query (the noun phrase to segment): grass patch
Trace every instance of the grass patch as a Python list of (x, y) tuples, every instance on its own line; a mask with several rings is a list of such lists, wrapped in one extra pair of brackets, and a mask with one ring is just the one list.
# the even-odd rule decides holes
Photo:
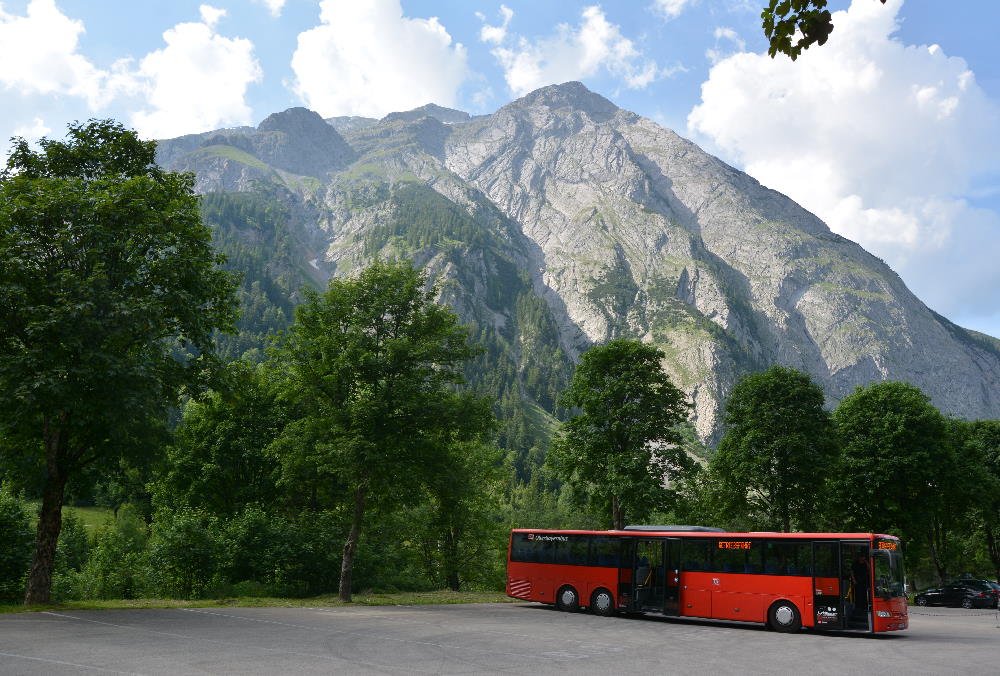
[[(109, 520), (113, 519), (113, 513), (111, 509), (92, 506), (76, 507), (63, 505), (62, 510), (62, 515), (64, 519), (69, 512), (73, 512), (88, 530), (91, 533), (95, 533), (97, 529), (106, 524)], [(32, 529), (36, 528), (40, 501), (28, 501), (32, 516)]]
[(440, 591), (387, 593), (365, 592), (354, 594), (352, 603), (343, 603), (333, 594), (304, 598), (271, 598), (251, 597), (193, 600), (155, 599), (70, 601), (40, 606), (0, 605), (0, 614), (52, 610), (108, 610), (162, 608), (214, 608), (237, 607), (342, 607), (361, 606), (462, 604), (475, 603), (516, 603), (515, 599), (505, 596), (503, 592), (485, 592), (438, 590)]
[(250, 154), (240, 149), (233, 146), (219, 144), (205, 147), (195, 151), (194, 156), (198, 158), (222, 158), (237, 162), (256, 169), (262, 170), (266, 170), (270, 168), (267, 164)]

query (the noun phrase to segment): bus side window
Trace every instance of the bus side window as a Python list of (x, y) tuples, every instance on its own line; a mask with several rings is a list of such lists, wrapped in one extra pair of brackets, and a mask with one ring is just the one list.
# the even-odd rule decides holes
[(590, 565), (600, 567), (619, 567), (618, 555), (619, 545), (618, 541), (612, 538), (604, 536), (597, 536), (592, 539), (590, 553)]
[(809, 542), (795, 542), (796, 556), (796, 565), (798, 569), (796, 574), (800, 576), (813, 576), (812, 549), (812, 544)]
[(838, 542), (816, 542), (814, 550), (815, 554), (815, 565), (814, 576), (824, 578), (836, 578), (839, 576), (838, 563)]
[(748, 550), (742, 549), (731, 549), (725, 547), (726, 541), (716, 541), (712, 543), (714, 545), (711, 571), (715, 572), (730, 573), (743, 573), (746, 565), (746, 555)]
[(523, 533), (514, 533), (511, 551), (511, 560), (515, 562), (533, 563), (537, 562), (538, 550), (538, 543), (528, 539), (527, 534)]
[(588, 552), (590, 541), (590, 536), (582, 535), (576, 536), (569, 536), (569, 542), (564, 544), (567, 548), (566, 563), (573, 565), (588, 565)]
[(812, 576), (812, 547), (810, 542), (799, 542), (791, 540), (774, 540), (764, 543), (764, 572), (768, 574), (796, 576)]
[(752, 574), (760, 574), (763, 570), (763, 543), (758, 540), (751, 540), (751, 548), (747, 553), (747, 560), (745, 565), (744, 572)]
[(715, 540), (691, 539), (684, 541), (682, 551), (682, 563), (684, 571), (708, 571), (710, 567), (710, 546), (715, 544)]

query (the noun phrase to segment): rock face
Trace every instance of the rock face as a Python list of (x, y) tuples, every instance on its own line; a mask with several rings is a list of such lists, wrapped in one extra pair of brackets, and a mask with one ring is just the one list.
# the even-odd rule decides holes
[(531, 330), (518, 307), (526, 293), (541, 301), (545, 316), (531, 316), (551, 328), (555, 369), (591, 345), (624, 335), (656, 344), (666, 352), (665, 369), (694, 402), (693, 420), (702, 438), (718, 437), (721, 404), (740, 375), (778, 363), (804, 370), (822, 385), (833, 404), (860, 385), (882, 380), (903, 380), (922, 388), (944, 412), (968, 418), (1000, 418), (1000, 341), (955, 326), (923, 305), (884, 262), (831, 231), (814, 214), (651, 121), (621, 109), (577, 82), (539, 89), (489, 115), (473, 118), (431, 105), (338, 133), (314, 114), (299, 108), (269, 117), (256, 131), (234, 130), (164, 141), (159, 155), (167, 167), (196, 171), (200, 190), (247, 191), (266, 183), (278, 198), (296, 203), (303, 238), (323, 245), (322, 258), (335, 275), (346, 274), (377, 256), (409, 254), (442, 282), (443, 298), (478, 327), (489, 326), (514, 353), (524, 350)]

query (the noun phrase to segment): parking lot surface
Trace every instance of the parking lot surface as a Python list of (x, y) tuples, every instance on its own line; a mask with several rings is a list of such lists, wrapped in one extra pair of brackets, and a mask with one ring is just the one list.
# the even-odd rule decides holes
[(794, 635), (777, 634), (757, 625), (644, 617), (599, 617), (583, 613), (564, 613), (534, 603), (463, 605), (324, 608), (239, 608), (45, 612), (0, 616), (0, 674), (603, 674), (701, 673), (718, 674), (1000, 674), (1000, 619), (995, 611), (911, 607), (910, 630), (873, 636), (804, 631)]

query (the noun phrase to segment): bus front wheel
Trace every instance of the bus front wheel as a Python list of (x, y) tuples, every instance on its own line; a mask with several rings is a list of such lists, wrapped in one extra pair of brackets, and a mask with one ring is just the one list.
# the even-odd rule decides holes
[(556, 605), (559, 610), (570, 612), (575, 612), (579, 607), (579, 597), (577, 592), (572, 586), (564, 586), (558, 591), (556, 599)]
[(593, 613), (602, 616), (612, 616), (615, 612), (614, 599), (610, 591), (602, 588), (597, 590), (592, 594), (590, 608)]
[(768, 615), (769, 625), (776, 631), (787, 633), (793, 633), (798, 631), (801, 627), (801, 619), (800, 614), (795, 604), (788, 601), (778, 601), (771, 606)]

